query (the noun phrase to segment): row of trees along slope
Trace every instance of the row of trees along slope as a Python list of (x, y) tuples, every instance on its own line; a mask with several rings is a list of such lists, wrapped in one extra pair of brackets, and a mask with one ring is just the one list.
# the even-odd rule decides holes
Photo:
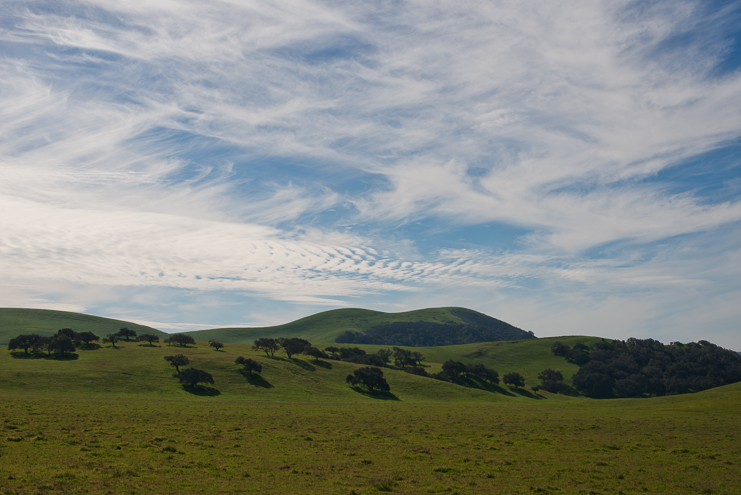
[[(8, 351), (23, 350), (25, 355), (46, 351), (48, 355), (54, 354), (61, 355), (75, 352), (78, 347), (89, 349), (98, 347), (97, 343), (102, 338), (91, 331), (78, 332), (68, 328), (59, 329), (53, 336), (42, 336), (38, 334), (22, 334), (10, 340), (7, 347)], [(116, 347), (116, 343), (122, 340), (128, 341), (146, 342), (152, 345), (159, 342), (160, 336), (148, 333), (140, 335), (135, 331), (123, 326), (117, 332), (109, 334), (103, 338), (102, 342)], [(176, 334), (164, 340), (166, 344), (173, 343), (183, 345), (196, 342), (192, 337), (182, 334)]]
[(667, 346), (656, 340), (631, 338), (626, 341), (604, 339), (589, 346), (579, 342), (571, 348), (560, 342), (553, 343), (552, 352), (579, 366), (579, 371), (572, 377), (573, 387), (585, 395), (596, 398), (660, 396), (696, 392), (741, 381), (741, 356), (737, 353), (720, 347), (704, 340), (687, 344), (673, 342)]

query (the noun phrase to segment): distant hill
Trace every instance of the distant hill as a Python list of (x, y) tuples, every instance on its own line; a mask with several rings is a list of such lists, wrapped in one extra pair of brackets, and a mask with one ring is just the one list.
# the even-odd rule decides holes
[(316, 314), (279, 326), (252, 328), (226, 328), (189, 332), (197, 341), (217, 340), (234, 343), (251, 343), (259, 337), (300, 337), (312, 342), (417, 346), (436, 346), (510, 340), (533, 339), (533, 334), (481, 313), (465, 308), (448, 307), (444, 308), (433, 308), (397, 313), (389, 313), (360, 309), (337, 309)]
[(35, 309), (11, 308), (0, 308), (0, 347), (8, 344), (9, 340), (21, 334), (35, 333), (44, 336), (54, 335), (59, 329), (70, 328), (78, 332), (90, 331), (102, 337), (108, 334), (117, 332), (120, 328), (125, 327), (135, 331), (139, 334), (151, 333), (166, 339), (167, 333), (145, 326), (126, 321), (71, 312)]

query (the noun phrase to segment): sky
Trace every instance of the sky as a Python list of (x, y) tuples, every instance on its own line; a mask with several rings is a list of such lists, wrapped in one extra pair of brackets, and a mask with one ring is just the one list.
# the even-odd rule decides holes
[(0, 306), (75, 311), (143, 323), (168, 332), (229, 326), (270, 326), (334, 308), (357, 307), (389, 312), (447, 306), (469, 307), (544, 337), (581, 334), (620, 339), (632, 337), (684, 342), (706, 340), (741, 352), (741, 1), (458, 1), (198, 1), (150, 0), (146, 2), (1, 0), (0, 43)]

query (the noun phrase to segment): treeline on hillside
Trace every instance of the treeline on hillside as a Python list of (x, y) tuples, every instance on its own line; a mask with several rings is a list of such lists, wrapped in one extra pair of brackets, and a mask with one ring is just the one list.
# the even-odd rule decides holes
[[(89, 331), (77, 332), (69, 328), (59, 329), (54, 336), (43, 336), (36, 334), (22, 334), (10, 340), (7, 347), (8, 351), (17, 350), (23, 350), (25, 355), (30, 357), (34, 354), (46, 352), (48, 357), (53, 355), (61, 357), (76, 352), (77, 348), (92, 349), (99, 347), (96, 343), (101, 340), (99, 336)], [(115, 348), (115, 344), (121, 340), (129, 341), (133, 338), (136, 342), (147, 342), (151, 345), (159, 341), (159, 336), (152, 334), (145, 334), (137, 336), (137, 332), (124, 327), (117, 332), (109, 334), (102, 339), (103, 343), (109, 343)], [(169, 338), (165, 342), (169, 342)]]
[(656, 340), (631, 338), (626, 341), (615, 340), (609, 341), (603, 339), (589, 346), (579, 342), (571, 348), (560, 342), (553, 343), (552, 352), (579, 366), (579, 370), (572, 378), (574, 388), (588, 396), (596, 398), (658, 396), (696, 392), (741, 381), (741, 357), (738, 353), (725, 349), (706, 341), (684, 344), (676, 341), (667, 346)]
[(536, 338), (531, 332), (527, 332), (512, 326), (506, 323), (484, 315), (478, 315), (461, 312), (458, 317), (465, 320), (466, 324), (440, 323), (426, 321), (408, 322), (396, 322), (375, 326), (364, 333), (353, 331), (346, 331), (335, 339), (336, 343), (387, 345), (415, 347), (457, 345), (462, 344)]

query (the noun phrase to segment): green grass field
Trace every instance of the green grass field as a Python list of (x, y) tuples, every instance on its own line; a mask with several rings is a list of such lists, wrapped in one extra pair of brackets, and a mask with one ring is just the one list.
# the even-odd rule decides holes
[(740, 431), (741, 388), (738, 384), (691, 395), (642, 400), (497, 402), (396, 402), (392, 401), (287, 403), (235, 401), (201, 397), (196, 400), (158, 400), (127, 398), (73, 397), (66, 395), (29, 395), (1, 390), (0, 493), (212, 493), (435, 494), (507, 493), (602, 494), (658, 494), (739, 493), (741, 452), (738, 442)]
[[(203, 343), (186, 348), (130, 342), (78, 351), (68, 359), (26, 358), (22, 351), (0, 353), (0, 494), (93, 493), (128, 494), (169, 493), (476, 494), (480, 493), (557, 494), (732, 494), (740, 492), (741, 383), (689, 395), (643, 399), (598, 400), (530, 391), (538, 372), (548, 367), (562, 371), (567, 380), (577, 368), (549, 352), (553, 341), (593, 343), (595, 337), (564, 337), (443, 347), (421, 348), (428, 371), (437, 371), (446, 359), (485, 364), (500, 372), (517, 371), (526, 376), (526, 390), (503, 386), (475, 389), (412, 375), (397, 369), (383, 369), (392, 393), (374, 394), (345, 384), (344, 377), (359, 365), (278, 353), (272, 359), (244, 344), (228, 344), (219, 352)], [(214, 374), (213, 386), (183, 387), (164, 355), (187, 354), (192, 366)], [(239, 355), (255, 359), (264, 366), (260, 376), (248, 377), (234, 361)], [(371, 352), (381, 346), (360, 346)]]

